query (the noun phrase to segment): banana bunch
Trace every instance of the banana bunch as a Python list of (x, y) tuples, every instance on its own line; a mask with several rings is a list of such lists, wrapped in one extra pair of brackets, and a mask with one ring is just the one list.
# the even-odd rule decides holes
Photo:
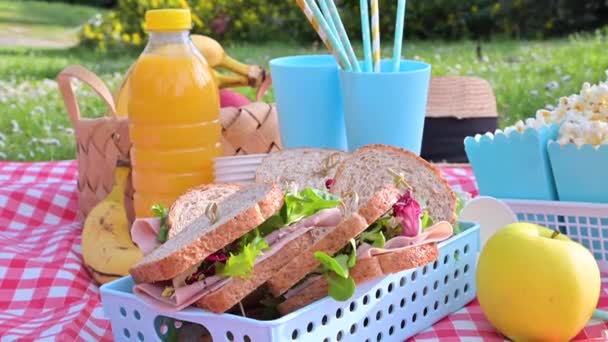
[[(261, 66), (244, 64), (236, 60), (227, 54), (221, 45), (215, 40), (207, 36), (192, 34), (191, 39), (193, 44), (201, 53), (211, 68), (220, 88), (227, 88), (247, 86), (258, 89), (267, 76), (266, 72)], [(118, 116), (126, 116), (128, 105), (128, 90), (129, 78), (133, 65), (131, 65), (127, 72), (123, 81), (119, 88), (115, 97), (116, 101), (116, 111)], [(219, 69), (229, 70), (232, 74), (220, 73)]]
[(105, 199), (92, 209), (85, 220), (82, 235), (82, 252), (84, 261), (96, 282), (103, 284), (121, 277), (128, 275), (129, 268), (141, 259), (143, 255), (139, 248), (132, 241), (130, 234), (130, 228), (124, 203), (124, 194), (128, 179), (130, 168), (123, 166), (117, 166), (115, 173), (115, 183), (111, 191)]
[[(220, 88), (244, 86), (249, 86), (255, 88), (259, 87), (266, 76), (265, 70), (261, 66), (244, 64), (236, 60), (227, 54), (219, 43), (215, 40), (207, 36), (199, 35), (191, 35), (191, 39), (196, 48), (202, 53), (209, 66), (214, 69), (214, 73), (218, 81)], [(224, 69), (233, 73), (233, 75), (228, 75), (223, 73), (219, 73), (217, 69)]]

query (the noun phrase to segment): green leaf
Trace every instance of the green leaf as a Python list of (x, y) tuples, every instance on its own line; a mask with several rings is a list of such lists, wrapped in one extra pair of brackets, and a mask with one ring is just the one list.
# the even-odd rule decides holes
[(164, 205), (158, 204), (153, 204), (151, 209), (154, 216), (160, 218), (160, 229), (158, 233), (156, 238), (158, 242), (162, 243), (166, 242), (168, 235), (168, 229), (166, 221), (168, 214), (168, 209), (163, 206)]
[(282, 228), (286, 226), (285, 222), (281, 216), (282, 215), (276, 214), (270, 217), (260, 225), (259, 225), (257, 229), (259, 231), (255, 234), (261, 234), (259, 235), (265, 236), (271, 233), (280, 228)]
[(465, 203), (464, 199), (459, 196), (457, 196), (457, 202), (456, 211), (456, 215), (459, 216), (460, 214), (460, 213), (464, 207)]
[(312, 188), (306, 188), (297, 193), (288, 193), (284, 196), (285, 200), (280, 212), (270, 217), (253, 231), (245, 235), (240, 239), (240, 243), (243, 244), (250, 242), (256, 235), (266, 236), (278, 229), (282, 228), (314, 214), (321, 210), (336, 207), (341, 203), (340, 198), (326, 192)]
[(361, 239), (366, 242), (371, 243), (373, 247), (381, 248), (385, 246), (386, 239), (383, 233), (379, 228), (377, 231), (367, 231), (361, 234)]
[(459, 222), (456, 222), (453, 227), (453, 235), (457, 235), (461, 233), (462, 232), (462, 228)]
[(433, 225), (433, 221), (428, 212), (429, 211), (424, 211), (421, 219), (422, 231)]
[(356, 285), (354, 279), (350, 276), (345, 278), (337, 276), (336, 274), (331, 272), (326, 272), (325, 276), (328, 283), (328, 293), (330, 297), (337, 301), (345, 301), (352, 297), (355, 291)]
[(285, 196), (284, 205), (285, 209), (284, 216), (285, 224), (287, 225), (312, 215), (321, 210), (336, 207), (342, 202), (340, 198), (325, 191), (320, 190), (308, 187), (297, 193), (287, 193)]
[(236, 254), (231, 253), (225, 264), (220, 263), (216, 263), (216, 272), (218, 275), (230, 277), (247, 277), (251, 274), (256, 258), (261, 254), (263, 250), (269, 249), (268, 243), (259, 235), (254, 237), (250, 243), (244, 245), (240, 253)]
[(151, 209), (154, 216), (159, 217), (166, 217), (168, 213), (168, 209), (161, 204), (153, 204)]
[(356, 248), (356, 243), (355, 239), (350, 239), (351, 247), (352, 247), (352, 251), (349, 256), (348, 259), (347, 266), (350, 268), (354, 267), (356, 263), (356, 255), (357, 257)]
[(327, 254), (320, 251), (314, 253), (315, 259), (321, 264), (326, 274), (327, 273), (334, 273), (340, 277), (345, 278), (349, 277), (348, 266), (348, 256), (341, 254), (333, 258)]

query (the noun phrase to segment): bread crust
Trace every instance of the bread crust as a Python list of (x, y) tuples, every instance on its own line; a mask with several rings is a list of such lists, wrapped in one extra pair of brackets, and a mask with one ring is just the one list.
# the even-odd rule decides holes
[(267, 282), (268, 288), (272, 295), (276, 297), (284, 293), (320, 265), (314, 257), (315, 251), (322, 251), (332, 256), (349, 243), (350, 239), (359, 235), (374, 222), (387, 212), (398, 199), (400, 195), (398, 189), (391, 185), (386, 185), (375, 193), (365, 205), (361, 206), (358, 211), (345, 219), (337, 226), (322, 237), (311, 246), (288, 263), (285, 267), (280, 270)]
[[(368, 259), (358, 260), (354, 268), (350, 269), (350, 274), (358, 285), (381, 276), (399, 272), (409, 269), (416, 268), (434, 261), (438, 258), (439, 252), (436, 243), (430, 243), (373, 257)], [(327, 282), (324, 277), (319, 277), (299, 293), (287, 299), (278, 305), (278, 311), (283, 315), (288, 314), (327, 296), (328, 286)]]
[[(129, 271), (136, 283), (148, 283), (172, 279), (208, 256), (229, 244), (264, 222), (267, 218), (279, 210), (283, 203), (283, 193), (275, 183), (267, 187), (267, 192), (258, 202), (254, 202), (247, 208), (232, 217), (228, 217), (215, 224), (215, 228), (193, 240), (186, 242), (178, 241), (183, 234), (178, 234), (134, 265)], [(178, 244), (183, 243), (180, 247), (161, 258), (155, 259), (155, 252), (169, 244)], [(191, 224), (198, 224), (199, 230), (212, 225), (206, 217), (201, 217)]]
[(360, 154), (369, 151), (387, 151), (404, 155), (416, 161), (419, 165), (432, 172), (436, 175), (437, 179), (445, 189), (449, 197), (449, 203), (446, 203), (453, 214), (449, 217), (439, 219), (449, 222), (454, 225), (457, 219), (456, 212), (457, 199), (456, 196), (448, 182), (443, 176), (438, 168), (437, 168), (430, 163), (419, 156), (409, 151), (394, 146), (379, 144), (370, 144), (359, 148), (341, 162), (336, 171), (334, 182), (334, 188), (339, 181), (344, 170), (349, 166), (349, 161), (356, 157)]
[[(328, 178), (333, 178), (337, 165), (333, 166), (328, 170), (326, 175), (316, 174), (318, 168), (322, 167), (321, 163), (314, 163), (314, 171), (310, 166), (308, 158), (312, 161), (317, 159), (318, 154), (326, 154), (326, 157), (332, 155), (336, 155), (337, 161), (343, 160), (349, 153), (341, 150), (325, 148), (291, 148), (273, 152), (264, 158), (256, 171), (255, 178), (255, 182), (278, 182), (281, 187), (286, 185), (282, 183), (286, 178), (296, 183), (300, 186), (298, 187), (312, 186), (321, 189), (325, 188), (325, 183)], [(280, 159), (285, 156), (289, 156), (301, 162), (295, 176), (290, 173), (290, 167), (286, 168), (279, 165), (274, 165), (282, 163)], [(312, 155), (307, 158), (303, 155)]]
[(222, 190), (234, 189), (235, 192), (239, 190), (244, 188), (244, 186), (240, 184), (234, 183), (224, 183), (220, 184), (207, 184), (201, 185), (191, 188), (178, 197), (170, 207), (168, 211), (167, 220), (167, 227), (169, 231), (168, 239), (169, 239), (176, 235), (176, 231), (172, 228), (177, 223), (179, 219), (176, 215), (177, 215), (176, 208), (180, 202), (188, 199), (192, 196), (199, 192), (204, 192), (214, 189), (212, 188), (224, 189)]
[(222, 313), (228, 310), (260, 286), (278, 270), (298, 255), (299, 251), (308, 247), (315, 241), (316, 230), (321, 228), (314, 228), (292, 239), (279, 249), (272, 255), (256, 263), (249, 278), (239, 277), (233, 277), (229, 279), (227, 283), (220, 288), (197, 301), (196, 305), (204, 309), (217, 313)]

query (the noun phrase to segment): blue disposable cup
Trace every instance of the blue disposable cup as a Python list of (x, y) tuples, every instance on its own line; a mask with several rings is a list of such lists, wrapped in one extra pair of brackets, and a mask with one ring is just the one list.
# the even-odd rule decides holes
[(381, 65), (381, 72), (352, 72), (340, 70), (341, 84), (345, 124), (349, 151), (355, 150), (363, 145), (372, 144), (384, 144), (396, 146), (420, 155), (426, 112), (427, 99), (431, 70), (431, 65), (423, 62), (408, 60), (401, 60), (399, 72), (392, 72), (392, 60), (382, 60)]
[(346, 150), (347, 146), (339, 79), (339, 67), (333, 55), (304, 55), (277, 58), (270, 61), (270, 66), (283, 148), (307, 147), (326, 148)]

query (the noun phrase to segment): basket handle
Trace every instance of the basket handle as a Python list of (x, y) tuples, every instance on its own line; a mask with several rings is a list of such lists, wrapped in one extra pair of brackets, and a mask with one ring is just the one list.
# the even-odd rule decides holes
[(81, 117), (80, 110), (73, 90), (70, 82), (72, 78), (77, 79), (88, 85), (99, 95), (106, 105), (112, 117), (116, 118), (117, 116), (113, 98), (111, 93), (102, 80), (96, 75), (80, 65), (71, 65), (62, 70), (57, 77), (58, 86), (61, 93), (70, 119), (74, 128), (77, 124)]
[(256, 102), (260, 102), (265, 95), (272, 83), (271, 74), (267, 72), (263, 81), (260, 85), (256, 93)]

